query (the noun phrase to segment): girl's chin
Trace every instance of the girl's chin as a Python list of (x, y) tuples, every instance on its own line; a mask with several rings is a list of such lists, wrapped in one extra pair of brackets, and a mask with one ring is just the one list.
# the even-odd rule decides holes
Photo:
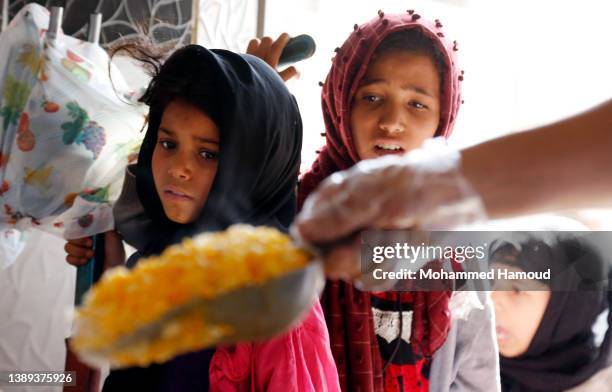
[(165, 213), (167, 218), (174, 223), (181, 224), (185, 224), (192, 223), (195, 219), (192, 214), (186, 211), (178, 211), (173, 208), (171, 209), (165, 209)]
[(507, 358), (514, 358), (520, 356), (525, 351), (520, 351), (515, 349), (512, 345), (507, 342), (505, 344), (498, 341), (499, 353), (502, 357)]

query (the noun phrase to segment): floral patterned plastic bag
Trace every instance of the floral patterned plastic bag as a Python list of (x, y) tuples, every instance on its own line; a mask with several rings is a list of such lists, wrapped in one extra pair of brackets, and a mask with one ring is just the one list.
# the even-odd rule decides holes
[(45, 35), (49, 20), (49, 12), (39, 5), (29, 4), (19, 12), (0, 36), (0, 230), (22, 230), (33, 227), (52, 232), (69, 239), (87, 236), (112, 229), (114, 224), (110, 204), (118, 197), (122, 184), (126, 165), (136, 158), (142, 137), (141, 130), (144, 119), (143, 107), (132, 104), (134, 94), (129, 92), (126, 84), (118, 70), (112, 65), (109, 78), (108, 56), (100, 46), (61, 35), (53, 42), (46, 41)]

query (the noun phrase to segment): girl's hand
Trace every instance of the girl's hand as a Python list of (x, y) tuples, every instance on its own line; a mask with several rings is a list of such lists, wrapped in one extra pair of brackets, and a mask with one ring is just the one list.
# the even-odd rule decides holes
[(86, 237), (78, 239), (68, 240), (64, 248), (67, 254), (66, 260), (70, 264), (76, 267), (81, 266), (85, 264), (94, 256), (93, 243), (93, 237)]
[[(276, 69), (282, 52), (291, 37), (286, 33), (282, 33), (275, 41), (270, 37), (264, 37), (260, 40), (256, 38), (253, 39), (249, 42), (246, 53), (256, 56), (263, 60), (273, 68)], [(298, 70), (293, 66), (291, 66), (277, 73), (285, 82), (298, 75)]]
[[(93, 241), (93, 237), (84, 237), (86, 238), (68, 240), (64, 248), (67, 254), (66, 260), (70, 264), (77, 267), (85, 264), (94, 256)], [(104, 270), (119, 265), (125, 264), (125, 252), (121, 236), (115, 230), (104, 233)]]

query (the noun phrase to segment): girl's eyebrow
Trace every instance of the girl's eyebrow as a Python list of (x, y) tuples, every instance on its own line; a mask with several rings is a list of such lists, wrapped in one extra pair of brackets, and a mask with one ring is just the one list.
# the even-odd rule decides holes
[[(216, 140), (207, 138), (199, 136), (193, 136), (193, 139), (200, 142), (205, 143), (214, 144), (218, 145), (220, 143)], [(172, 131), (166, 128), (159, 126), (159, 131), (169, 136), (174, 137), (176, 136), (175, 132)]]
[(427, 89), (417, 86), (411, 85), (405, 85), (401, 87), (404, 90), (411, 90), (417, 93), (427, 96), (431, 98), (435, 98), (434, 97)]
[[(429, 91), (424, 88), (410, 84), (400, 86), (404, 90), (410, 90), (415, 92), (419, 94), (427, 96), (431, 98), (435, 98)], [(359, 88), (375, 84), (389, 84), (386, 80), (382, 78), (378, 78), (374, 79), (363, 79), (358, 86)]]
[(220, 143), (216, 140), (210, 139), (202, 137), (197, 136), (193, 136), (193, 139), (200, 142), (205, 143), (213, 144), (217, 145)]

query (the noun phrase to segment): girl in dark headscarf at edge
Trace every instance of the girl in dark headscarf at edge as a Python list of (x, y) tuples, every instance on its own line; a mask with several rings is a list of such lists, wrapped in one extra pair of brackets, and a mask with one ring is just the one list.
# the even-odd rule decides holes
[[(153, 68), (153, 78), (141, 100), (149, 106), (148, 128), (138, 158), (138, 163), (128, 171), (122, 196), (118, 202), (117, 227), (126, 240), (139, 250), (127, 262), (131, 267), (142, 257), (158, 254), (169, 245), (201, 231), (222, 230), (235, 223), (271, 226), (286, 231), (296, 213), (296, 188), (302, 137), (302, 123), (296, 102), (274, 70), (258, 58), (222, 50), (208, 50), (195, 44), (177, 50), (163, 64), (144, 47), (127, 45), (124, 49)], [(131, 368), (111, 371), (104, 385), (103, 391), (243, 391), (247, 390), (334, 391), (339, 389), (337, 373), (329, 345), (329, 339), (321, 307), (317, 301), (303, 322), (284, 335), (264, 342), (239, 344), (232, 347), (219, 347), (179, 356), (170, 361), (145, 368)]]
[[(445, 39), (441, 21), (429, 22), (413, 11), (395, 15), (386, 15), (379, 10), (378, 17), (360, 26), (354, 25), (354, 31), (336, 52), (331, 69), (323, 86), (322, 99), (326, 141), (311, 169), (301, 177), (298, 195), (299, 206), (319, 183), (336, 171), (345, 170), (361, 160), (392, 154), (402, 154), (421, 145), (424, 140), (436, 136), (449, 137), (460, 105), (460, 81), (464, 78), (456, 59), (457, 44)], [(492, 305), (484, 293), (478, 293), (485, 305), (482, 309), (472, 311), (463, 331), (450, 334), (451, 313), (448, 307), (452, 292), (369, 293), (360, 291), (346, 282), (328, 281), (322, 300), (341, 386), (344, 391), (447, 391), (454, 388), (476, 391), (494, 391), (499, 389), (497, 358), (492, 322)]]
[(602, 257), (601, 253), (584, 239), (559, 236), (551, 241), (532, 238), (511, 242), (499, 241), (493, 244), (494, 249), (490, 256), (494, 268), (512, 268), (517, 271), (544, 272), (550, 269), (550, 280), (529, 281), (530, 285), (522, 281), (504, 282), (505, 288), (498, 285), (492, 295), (494, 301), (501, 362), (502, 387), (504, 392), (557, 392), (562, 391), (585, 392), (609, 390), (612, 382), (612, 369), (609, 365), (612, 331), (609, 327), (612, 313), (608, 313), (608, 326), (603, 341), (596, 345), (593, 327), (603, 311), (610, 311), (609, 264)]

